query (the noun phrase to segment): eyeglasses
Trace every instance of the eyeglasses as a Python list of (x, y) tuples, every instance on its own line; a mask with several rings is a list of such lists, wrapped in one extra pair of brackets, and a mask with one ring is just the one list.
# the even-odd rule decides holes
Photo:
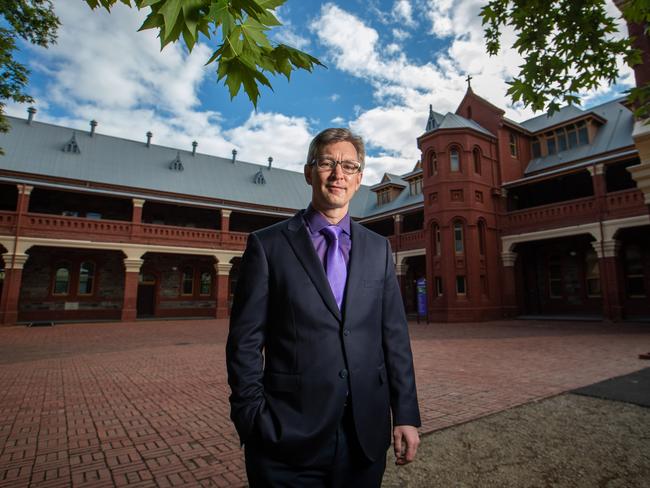
[(327, 158), (319, 158), (312, 161), (311, 164), (316, 165), (318, 172), (334, 171), (337, 165), (340, 165), (343, 172), (348, 175), (351, 175), (361, 171), (361, 164), (357, 161), (351, 160), (337, 161)]

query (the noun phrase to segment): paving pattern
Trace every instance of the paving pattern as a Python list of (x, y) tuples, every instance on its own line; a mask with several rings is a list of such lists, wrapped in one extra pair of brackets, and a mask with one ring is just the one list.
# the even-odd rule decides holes
[[(184, 321), (145, 321), (122, 323), (66, 324), (49, 328), (0, 327), (0, 488), (39, 487), (175, 487), (245, 486), (243, 455), (228, 416), (228, 388), (225, 377), (224, 350), (228, 322), (221, 320), (192, 320)], [(424, 433), (465, 422), (518, 405), (649, 366), (637, 356), (650, 350), (650, 325), (608, 325), (564, 322), (510, 321), (475, 324), (410, 324)]]

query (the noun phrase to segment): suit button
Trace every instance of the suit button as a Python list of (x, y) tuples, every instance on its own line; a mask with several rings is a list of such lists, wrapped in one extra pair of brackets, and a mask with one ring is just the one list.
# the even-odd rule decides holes
[(348, 370), (346, 369), (342, 369), (339, 373), (340, 378), (344, 379), (347, 378), (348, 374)]
[(344, 329), (343, 334), (345, 335), (343, 336), (348, 336), (350, 334), (350, 330), (348, 329)]

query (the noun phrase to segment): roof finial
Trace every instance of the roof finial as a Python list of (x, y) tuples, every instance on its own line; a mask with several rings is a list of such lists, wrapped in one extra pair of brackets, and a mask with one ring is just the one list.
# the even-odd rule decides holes
[(146, 146), (146, 147), (150, 147), (151, 141), (153, 135), (151, 131), (148, 131), (146, 134), (147, 139)]
[(238, 150), (234, 149), (232, 151), (232, 162), (234, 165), (236, 161), (237, 151)]
[(268, 159), (268, 170), (271, 170), (273, 159), (273, 157), (269, 156)]
[(466, 79), (465, 80), (467, 83), (467, 89), (470, 90), (471, 90), (471, 81), (473, 77), (469, 74), (468, 74)]
[(196, 149), (198, 145), (198, 143), (197, 141), (193, 141), (192, 144), (192, 156), (195, 156), (196, 152)]
[(433, 112), (432, 104), (430, 104), (429, 107), (429, 114), (426, 126), (425, 131), (428, 132), (437, 128), (438, 124), (436, 120), (434, 110)]

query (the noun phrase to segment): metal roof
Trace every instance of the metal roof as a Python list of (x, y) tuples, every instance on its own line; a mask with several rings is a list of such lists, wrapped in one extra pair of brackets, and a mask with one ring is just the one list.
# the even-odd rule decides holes
[[(6, 154), (0, 157), (0, 169), (43, 176), (76, 180), (184, 195), (188, 197), (199, 197), (290, 209), (305, 208), (311, 198), (311, 189), (305, 182), (303, 173), (277, 168), (268, 169), (268, 164), (261, 165), (219, 157), (188, 151), (103, 135), (95, 132), (92, 138), (88, 132), (35, 121), (29, 123), (21, 118), (7, 117), (11, 127), (10, 132), (0, 134), (0, 145)], [(364, 184), (358, 191), (350, 206), (350, 214), (355, 217), (362, 217), (377, 197)], [(65, 150), (73, 139), (79, 152)]]
[[(585, 112), (574, 107), (566, 112), (560, 117), (554, 118), (547, 126), (558, 124), (563, 120), (567, 121), (586, 113), (593, 113), (605, 119), (606, 123), (599, 127), (593, 141), (589, 144), (562, 151), (555, 154), (533, 159), (529, 163), (524, 173), (526, 175), (546, 170), (572, 162), (594, 157), (598, 155), (622, 149), (634, 145), (632, 134), (634, 120), (632, 112), (618, 101), (611, 101), (593, 108), (589, 112)], [(526, 126), (528, 121), (522, 124)]]
[(426, 135), (440, 129), (460, 129), (467, 128), (475, 130), (491, 137), (495, 137), (492, 133), (473, 120), (460, 116), (460, 115), (449, 112), (443, 116), (443, 115), (434, 111), (432, 113), (437, 125), (434, 129), (425, 132)]

